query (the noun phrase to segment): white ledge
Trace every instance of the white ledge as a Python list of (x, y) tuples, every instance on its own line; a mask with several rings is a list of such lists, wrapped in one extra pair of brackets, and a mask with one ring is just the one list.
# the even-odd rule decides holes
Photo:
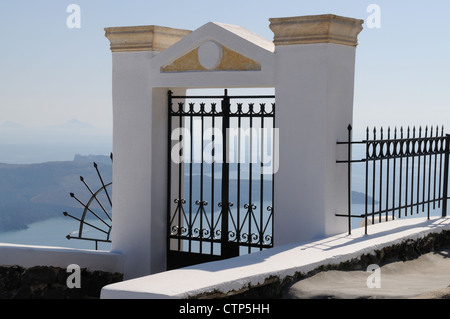
[(353, 230), (352, 235), (342, 234), (320, 240), (277, 247), (272, 249), (223, 261), (213, 262), (160, 273), (109, 285), (102, 289), (101, 298), (106, 299), (128, 299), (187, 298), (215, 292), (229, 294), (249, 286), (256, 286), (261, 284), (271, 277), (277, 277), (281, 280), (296, 273), (307, 273), (322, 265), (338, 264), (402, 242), (408, 239), (416, 239), (421, 238), (431, 233), (435, 233), (450, 229), (450, 218), (444, 218), (409, 218), (376, 224), (368, 227), (369, 235), (364, 235), (364, 228)]
[(123, 256), (117, 253), (105, 251), (86, 250), (57, 247), (10, 244), (0, 243), (0, 266), (20, 266), (26, 268), (37, 266), (49, 266), (65, 268), (71, 264), (76, 264), (83, 268), (93, 271), (98, 270), (108, 272), (114, 272), (123, 273)]

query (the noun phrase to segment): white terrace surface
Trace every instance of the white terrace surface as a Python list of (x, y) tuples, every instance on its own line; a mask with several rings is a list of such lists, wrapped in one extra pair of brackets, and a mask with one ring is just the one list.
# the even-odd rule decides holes
[(342, 234), (315, 241), (281, 246), (268, 250), (227, 260), (183, 268), (134, 279), (110, 285), (103, 288), (101, 298), (106, 299), (147, 298), (151, 299), (166, 298), (187, 298), (214, 291), (231, 294), (246, 287), (259, 285), (274, 275), (281, 279), (293, 275), (297, 272), (306, 273), (322, 265), (338, 264), (392, 245), (398, 244), (407, 239), (416, 239), (421, 238), (431, 233), (436, 233), (450, 229), (450, 218), (444, 218), (410, 218), (376, 224), (368, 227), (369, 236), (364, 235), (364, 229), (360, 228), (352, 231), (352, 235)]

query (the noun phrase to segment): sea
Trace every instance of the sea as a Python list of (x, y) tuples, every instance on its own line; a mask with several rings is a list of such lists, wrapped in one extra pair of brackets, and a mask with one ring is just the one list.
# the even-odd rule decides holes
[[(7, 232), (0, 232), (0, 243), (5, 243), (25, 245), (32, 245), (58, 247), (80, 249), (104, 250), (109, 251), (111, 248), (111, 244), (107, 243), (99, 242), (97, 248), (94, 242), (90, 241), (74, 239), (68, 239), (65, 237), (69, 234), (76, 234), (79, 224), (78, 222), (63, 216), (64, 217), (53, 218), (30, 224), (27, 229)], [(94, 220), (89, 222), (95, 223)]]
[[(34, 143), (26, 144), (22, 143), (18, 144), (8, 144), (0, 143), (0, 163), (13, 164), (32, 164), (57, 161), (73, 161), (76, 154), (83, 155), (110, 155), (112, 148), (112, 144), (111, 139), (103, 138), (98, 138), (91, 142), (75, 143), (63, 143), (59, 144), (47, 143), (40, 144)], [(94, 242), (74, 239), (66, 239), (67, 235), (77, 233), (79, 225), (77, 221), (67, 217), (62, 216), (34, 223), (28, 225), (28, 228), (16, 231), (0, 232), (0, 243), (5, 243), (29, 245), (48, 246), (81, 249), (96, 249)], [(110, 250), (112, 244), (98, 242), (98, 250)]]

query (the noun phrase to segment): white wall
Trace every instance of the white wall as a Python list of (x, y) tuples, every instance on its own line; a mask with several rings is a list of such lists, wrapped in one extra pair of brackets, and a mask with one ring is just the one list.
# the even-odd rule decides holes
[(336, 212), (342, 213), (346, 206), (346, 165), (336, 164), (337, 154), (336, 140), (346, 141), (347, 127), (352, 121), (354, 70), (354, 56), (355, 48), (336, 44), (321, 43), (311, 44), (277, 46), (275, 67), (276, 109), (276, 124), (280, 132), (280, 160), (278, 172), (275, 176), (275, 192), (274, 196), (275, 220), (274, 243), (279, 245), (337, 234), (346, 231), (345, 219), (335, 217)]
[[(114, 167), (113, 172), (113, 214), (112, 251), (125, 254), (125, 278), (132, 278), (166, 270), (167, 206), (167, 166), (168, 120), (167, 93), (169, 89), (164, 87), (153, 88), (153, 75), (150, 71), (152, 64), (150, 59), (158, 53), (147, 51), (142, 52), (113, 52), (113, 119), (114, 123), (113, 136)], [(185, 94), (185, 89), (174, 89), (175, 94)]]
[[(152, 178), (151, 207), (151, 226), (150, 267), (150, 273), (158, 273), (166, 270), (166, 259), (167, 221), (167, 186), (168, 188), (167, 175), (168, 166), (171, 162), (167, 153), (169, 133), (168, 128), (168, 88), (158, 88), (153, 90), (151, 110), (152, 114), (151, 126), (152, 132), (152, 161), (151, 174)], [(176, 95), (185, 95), (186, 89), (175, 89), (171, 91)], [(177, 185), (174, 181), (172, 187)]]
[(149, 273), (150, 265), (151, 219), (151, 208), (150, 204), (152, 173), (151, 167), (152, 163), (151, 153), (152, 139), (152, 132), (150, 123), (152, 116), (151, 111), (152, 91), (149, 85), (149, 61), (154, 53), (147, 51), (141, 52), (113, 52), (113, 151), (114, 155), (113, 178), (113, 214), (112, 251), (120, 252), (126, 254), (125, 269), (126, 278)]

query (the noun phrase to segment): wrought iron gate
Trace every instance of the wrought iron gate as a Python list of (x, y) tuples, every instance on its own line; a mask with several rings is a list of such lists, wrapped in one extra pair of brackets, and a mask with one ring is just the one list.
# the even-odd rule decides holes
[(176, 96), (169, 90), (168, 95), (169, 130), (168, 149), (169, 167), (168, 171), (167, 254), (167, 268), (172, 269), (205, 262), (233, 257), (273, 246), (273, 174), (275, 97), (271, 95), (249, 96), (229, 96), (226, 89), (223, 96)]

